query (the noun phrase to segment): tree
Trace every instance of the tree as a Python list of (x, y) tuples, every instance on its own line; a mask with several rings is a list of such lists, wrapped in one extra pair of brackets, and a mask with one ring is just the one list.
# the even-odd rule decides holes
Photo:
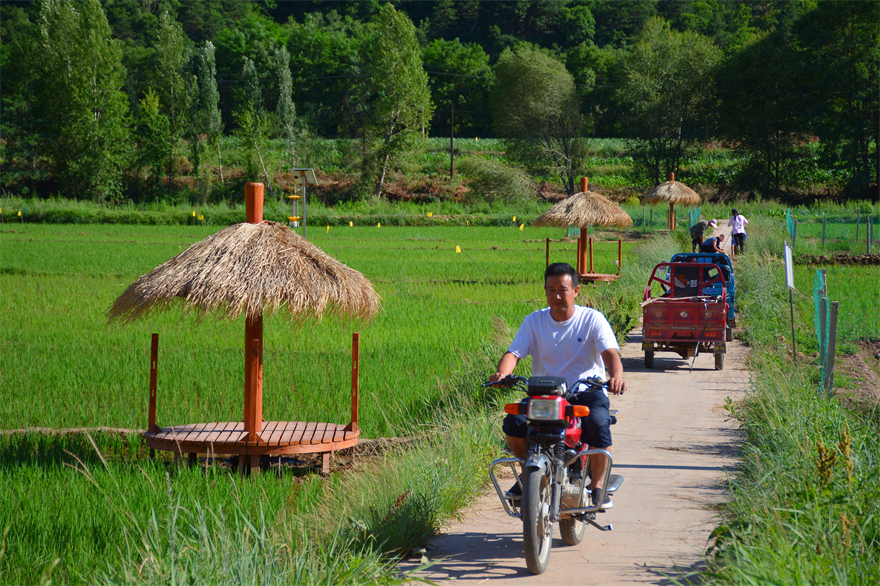
[(431, 42), (423, 51), (422, 56), (425, 67), (429, 75), (429, 85), (436, 108), (431, 123), (432, 128), (442, 131), (449, 128), (450, 119), (454, 116), (455, 123), (455, 135), (470, 136), (488, 136), (491, 128), (491, 118), (482, 112), (488, 113), (488, 96), (494, 75), (489, 64), (489, 57), (481, 47), (475, 43), (464, 45), (456, 39), (451, 41), (438, 39)]
[(347, 103), (353, 89), (364, 82), (360, 76), (362, 46), (367, 35), (363, 24), (340, 16), (333, 11), (325, 16), (319, 13), (306, 14), (302, 23), (290, 23), (288, 47), (292, 48), (289, 65), (292, 77), (296, 82), (293, 92), (293, 99), (298, 107), (298, 116), (319, 134), (326, 136), (358, 136), (346, 121)]
[(414, 26), (404, 13), (395, 10), (391, 4), (383, 4), (376, 21), (376, 35), (369, 46), (367, 62), (370, 66), (369, 89), (372, 99), (370, 113), (369, 134), (372, 138), (369, 158), (371, 170), (376, 173), (374, 195), (380, 198), (386, 175), (395, 160), (404, 154), (424, 147), (423, 135), (434, 109), (428, 88), (428, 78), (423, 68)]
[(267, 137), (268, 133), (268, 123), (265, 110), (262, 105), (262, 95), (260, 78), (253, 61), (245, 56), (242, 71), (242, 76), (244, 80), (244, 88), (239, 93), (239, 106), (234, 115), (235, 120), (238, 125), (236, 132), (243, 140), (246, 148), (247, 156), (245, 164), (246, 175), (255, 176), (265, 181), (269, 189), (274, 192), (272, 186), (271, 177), (265, 162), (265, 156), (268, 151)]
[(90, 197), (98, 202), (121, 197), (123, 176), (129, 157), (129, 120), (127, 116), (128, 101), (124, 91), (125, 71), (122, 65), (120, 44), (111, 38), (111, 31), (98, 0), (89, 0), (75, 4), (58, 0), (44, 0), (40, 6), (38, 46), (34, 50), (43, 57), (36, 64), (35, 98), (39, 115), (45, 120), (48, 133), (45, 149), (53, 168), (67, 191), (78, 197)]
[(167, 115), (172, 139), (168, 160), (168, 176), (169, 186), (173, 185), (174, 174), (174, 147), (177, 140), (182, 137), (185, 127), (183, 116), (188, 112), (188, 102), (187, 83), (183, 76), (183, 69), (187, 59), (187, 40), (179, 23), (175, 22), (169, 12), (164, 12), (159, 19), (157, 54), (158, 61), (154, 76), (154, 88)]
[(217, 148), (219, 153), (219, 141), (222, 123), (216, 77), (216, 68), (213, 43), (206, 41), (195, 56), (193, 67), (194, 73), (190, 80), (188, 101), (190, 108), (188, 123), (190, 146), (193, 160), (194, 172), (200, 183), (200, 194), (203, 202), (206, 201), (210, 187), (210, 174), (202, 170), (202, 162), (207, 151)]
[(880, 30), (877, 26), (879, 2), (826, 2), (819, 3), (815, 10), (805, 15), (796, 28), (799, 50), (800, 73), (808, 87), (811, 118), (816, 122), (815, 129), (830, 160), (839, 163), (849, 177), (845, 192), (852, 196), (860, 196), (873, 189), (873, 198), (878, 198), (878, 179), (880, 175), (880, 93)]
[(579, 100), (572, 77), (563, 64), (544, 51), (532, 45), (523, 43), (514, 49), (503, 52), (496, 65), (496, 83), (490, 98), (495, 129), (499, 137), (507, 139), (512, 151), (523, 156), (537, 156), (559, 176), (567, 193), (575, 193), (576, 177), (582, 151), (578, 146), (583, 134)]
[(721, 58), (721, 50), (706, 37), (692, 32), (679, 33), (671, 30), (668, 22), (660, 18), (652, 18), (648, 22), (631, 51), (624, 58), (622, 83), (616, 95), (618, 106), (622, 110), (631, 137), (635, 138), (640, 160), (647, 174), (656, 184), (669, 173), (678, 171), (686, 155), (686, 147), (698, 138), (703, 130), (714, 98), (714, 70)]
[(157, 195), (161, 178), (173, 145), (173, 141), (168, 118), (161, 110), (159, 96), (149, 87), (144, 97), (140, 100), (138, 110), (139, 114), (136, 128), (137, 154), (135, 162), (139, 174), (145, 174), (142, 178), (147, 186), (147, 191)]
[(740, 51), (730, 55), (719, 69), (716, 78), (719, 102), (718, 118), (720, 135), (737, 148), (747, 153), (760, 169), (757, 182), (766, 189), (778, 192), (795, 157), (797, 148), (807, 137), (808, 124), (805, 116), (807, 104), (805, 82), (797, 71), (796, 56), (791, 45), (781, 33), (755, 35)]
[(281, 124), (282, 131), (290, 158), (289, 162), (290, 166), (295, 166), (295, 137), (296, 109), (292, 99), (293, 84), (290, 69), (290, 55), (285, 47), (281, 47), (276, 51), (275, 58), (276, 75), (278, 82), (278, 99), (276, 111)]

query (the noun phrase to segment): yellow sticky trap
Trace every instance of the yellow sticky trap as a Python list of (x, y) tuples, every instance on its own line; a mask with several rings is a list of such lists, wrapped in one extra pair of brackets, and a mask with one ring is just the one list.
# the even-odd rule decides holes
[(349, 224), (350, 227), (353, 227), (353, 221), (350, 221)]
[(204, 215), (199, 215), (197, 219), (200, 221), (203, 221), (204, 219)]
[(195, 217), (196, 217), (196, 212), (194, 211), (192, 211), (192, 216)]
[(377, 224), (377, 228), (381, 228), (381, 222), (380, 222), (378, 223)]
[(21, 217), (22, 216), (22, 212), (19, 210), (17, 214), (18, 217)]
[(515, 224), (516, 220), (516, 216), (513, 216), (512, 220)]
[(467, 222), (466, 220), (466, 224), (469, 226), (470, 225), (468, 220)]
[(430, 217), (432, 217), (432, 212), (428, 212), (427, 216)]
[(521, 224), (519, 228), (520, 231), (523, 231), (524, 227), (524, 224)]
[(329, 229), (330, 227), (331, 226), (327, 225), (327, 229), (326, 232), (329, 233)]
[(461, 253), (461, 250), (460, 246), (457, 245), (455, 251), (457, 253)]

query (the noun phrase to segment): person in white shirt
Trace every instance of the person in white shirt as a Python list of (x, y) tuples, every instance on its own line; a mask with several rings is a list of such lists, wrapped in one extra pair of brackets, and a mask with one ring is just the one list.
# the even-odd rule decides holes
[[(548, 307), (532, 313), (524, 319), (509, 349), (502, 357), (490, 381), (495, 382), (511, 374), (519, 360), (527, 356), (532, 355), (532, 376), (563, 376), (571, 387), (580, 379), (595, 376), (605, 379), (609, 375), (608, 390), (615, 395), (624, 393), (626, 388), (617, 340), (609, 323), (600, 311), (574, 304), (579, 290), (578, 273), (568, 263), (553, 263), (545, 271), (545, 291)], [(591, 449), (611, 450), (609, 399), (604, 391), (594, 391), (586, 396), (585, 403), (590, 409), (590, 414), (582, 420), (582, 437)], [(511, 452), (518, 458), (525, 460), (527, 447), (527, 429), (525, 415), (508, 415), (504, 422), (504, 429)], [(590, 456), (592, 472), (591, 487), (593, 504), (606, 509), (611, 507), (610, 499), (602, 491), (607, 461), (603, 455)], [(508, 492), (515, 499), (519, 484)]]
[(749, 222), (745, 217), (738, 213), (738, 209), (732, 209), (732, 216), (728, 223), (731, 228), (731, 233), (733, 240), (734, 253), (741, 254), (744, 252), (744, 244), (746, 237), (745, 227)]

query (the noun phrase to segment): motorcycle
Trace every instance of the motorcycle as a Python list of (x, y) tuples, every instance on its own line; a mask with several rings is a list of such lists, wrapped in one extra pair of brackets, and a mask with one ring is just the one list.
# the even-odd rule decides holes
[[(497, 494), (507, 514), (523, 520), (523, 539), (527, 568), (535, 575), (547, 570), (552, 542), (552, 525), (558, 522), (561, 538), (566, 545), (577, 545), (582, 541), (588, 524), (602, 531), (612, 531), (612, 524), (602, 525), (596, 522), (596, 514), (603, 511), (601, 505), (594, 506), (588, 501), (589, 456), (602, 454), (607, 460), (603, 485), (607, 494), (613, 494), (621, 485), (624, 477), (611, 473), (612, 459), (608, 450), (590, 449), (581, 441), (581, 418), (589, 414), (588, 406), (576, 404), (580, 395), (606, 389), (606, 383), (598, 378), (581, 379), (570, 390), (564, 377), (524, 377), (511, 375), (498, 381), (484, 383), (482, 387), (501, 386), (523, 390), (528, 396), (520, 402), (505, 405), (505, 413), (527, 416), (527, 452), (525, 461), (515, 457), (497, 459), (490, 464), (489, 474)], [(510, 466), (522, 493), (520, 504), (503, 493), (495, 473), (497, 466)], [(612, 423), (616, 422), (617, 411), (612, 411)], [(516, 468), (522, 466), (522, 475)]]

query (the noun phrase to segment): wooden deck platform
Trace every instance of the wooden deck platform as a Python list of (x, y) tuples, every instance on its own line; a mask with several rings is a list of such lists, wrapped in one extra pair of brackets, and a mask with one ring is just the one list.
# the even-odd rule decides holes
[(360, 434), (360, 429), (349, 429), (350, 425), (327, 423), (284, 421), (263, 421), (259, 436), (262, 441), (247, 441), (248, 435), (243, 422), (222, 422), (189, 424), (160, 428), (143, 433), (146, 443), (150, 449), (174, 452), (180, 454), (234, 454), (255, 456), (314, 453), (328, 453), (356, 445)]

